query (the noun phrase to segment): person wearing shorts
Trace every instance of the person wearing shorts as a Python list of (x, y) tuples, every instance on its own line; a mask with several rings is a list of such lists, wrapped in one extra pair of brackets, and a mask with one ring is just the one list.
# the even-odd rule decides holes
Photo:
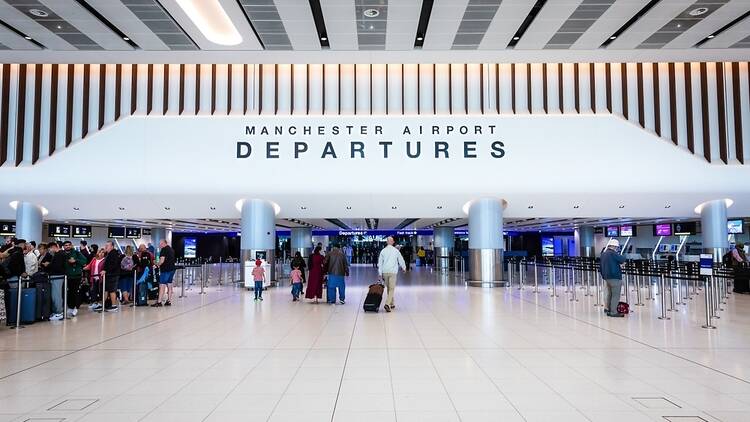
[[(169, 245), (166, 240), (162, 239), (159, 244), (160, 247), (159, 260), (156, 266), (160, 269), (159, 284), (159, 295), (156, 303), (151, 307), (171, 306), (171, 300), (173, 293), (173, 287), (172, 283), (176, 269), (175, 262), (176, 264), (175, 254), (174, 250)], [(166, 301), (162, 303), (162, 302), (166, 295)]]

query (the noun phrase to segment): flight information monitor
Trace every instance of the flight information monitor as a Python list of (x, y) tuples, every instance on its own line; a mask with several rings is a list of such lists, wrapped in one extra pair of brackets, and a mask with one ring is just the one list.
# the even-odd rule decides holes
[(635, 236), (635, 226), (629, 225), (624, 225), (620, 226), (620, 236), (625, 237), (631, 237)]
[(71, 231), (71, 225), (49, 224), (48, 227), (48, 237), (61, 238), (65, 238), (70, 237)]
[(15, 234), (16, 228), (16, 224), (12, 222), (4, 222), (0, 223), (0, 236), (14, 236)]
[(697, 224), (694, 222), (684, 222), (680, 223), (673, 223), (673, 231), (674, 235), (693, 235), (697, 233)]
[(125, 238), (125, 227), (111, 226), (109, 227), (108, 228), (108, 238), (114, 239), (118, 239)]
[(657, 236), (671, 236), (672, 234), (672, 225), (670, 224), (658, 224), (654, 225), (654, 235)]
[(141, 229), (139, 228), (127, 228), (126, 231), (126, 238), (131, 239), (140, 239), (141, 237)]
[(90, 226), (72, 226), (72, 237), (77, 238), (91, 238), (92, 236), (92, 227)]
[(606, 236), (609, 237), (619, 237), (620, 235), (619, 230), (619, 226), (607, 226), (606, 231)]
[(730, 234), (742, 234), (744, 233), (743, 226), (743, 220), (741, 219), (738, 219), (734, 220), (728, 220), (727, 225), (729, 235)]

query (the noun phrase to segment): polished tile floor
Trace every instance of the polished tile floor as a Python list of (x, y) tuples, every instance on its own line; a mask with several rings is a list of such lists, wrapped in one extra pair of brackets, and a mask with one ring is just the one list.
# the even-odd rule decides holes
[(606, 318), (581, 289), (575, 302), (561, 288), (558, 297), (552, 299), (548, 287), (487, 289), (467, 288), (453, 275), (443, 276), (421, 269), (401, 276), (395, 313), (364, 314), (360, 309), (366, 287), (377, 275), (371, 267), (355, 267), (347, 285), (347, 305), (292, 303), (288, 287), (270, 289), (263, 303), (252, 302), (252, 294), (239, 288), (211, 286), (203, 296), (194, 288), (170, 308), (140, 308), (102, 315), (83, 310), (75, 320), (37, 324), (18, 331), (0, 328), (0, 421), (235, 421), (624, 421), (750, 421), (750, 297), (731, 294), (715, 330), (702, 330), (703, 304), (701, 295), (670, 313), (670, 321), (658, 321), (658, 301), (649, 301), (625, 319)]

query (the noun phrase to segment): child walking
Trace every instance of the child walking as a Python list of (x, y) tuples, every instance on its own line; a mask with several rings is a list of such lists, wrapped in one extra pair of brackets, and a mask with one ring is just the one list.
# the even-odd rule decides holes
[(263, 286), (265, 279), (265, 271), (262, 267), (262, 261), (259, 259), (255, 261), (256, 266), (252, 269), (252, 274), (254, 281), (254, 290), (255, 296), (254, 300), (256, 301), (260, 300), (261, 301), (263, 300), (262, 296)]
[(293, 301), (298, 301), (300, 295), (302, 291), (302, 273), (297, 264), (293, 269), (290, 274), (292, 285), (292, 290), (291, 292), (293, 297)]

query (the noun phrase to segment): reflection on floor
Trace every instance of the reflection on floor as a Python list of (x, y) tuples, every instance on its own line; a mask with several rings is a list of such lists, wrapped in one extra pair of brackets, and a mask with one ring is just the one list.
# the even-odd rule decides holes
[(700, 329), (703, 310), (700, 296), (673, 313), (670, 321), (657, 320), (658, 301), (650, 301), (625, 319), (607, 319), (581, 291), (574, 303), (562, 292), (553, 301), (546, 286), (534, 290), (465, 288), (453, 275), (443, 276), (421, 269), (402, 275), (397, 295), (397, 309), (394, 313), (365, 314), (360, 309), (366, 287), (377, 278), (372, 267), (355, 267), (348, 284), (346, 306), (292, 302), (288, 286), (269, 290), (263, 303), (252, 302), (252, 294), (239, 288), (211, 286), (203, 296), (195, 288), (169, 308), (138, 308), (102, 315), (83, 310), (75, 320), (33, 325), (17, 332), (0, 328), (0, 420), (131, 421), (415, 421), (750, 421), (750, 297), (732, 295), (714, 331)]

